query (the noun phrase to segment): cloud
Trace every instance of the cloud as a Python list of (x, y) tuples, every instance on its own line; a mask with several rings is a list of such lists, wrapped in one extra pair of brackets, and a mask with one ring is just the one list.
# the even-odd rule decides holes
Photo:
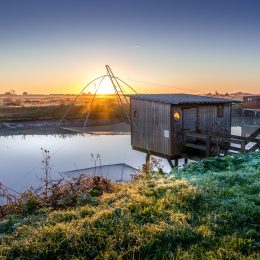
[(137, 44), (133, 44), (135, 45), (132, 45), (129, 47), (134, 48), (141, 48), (141, 45)]

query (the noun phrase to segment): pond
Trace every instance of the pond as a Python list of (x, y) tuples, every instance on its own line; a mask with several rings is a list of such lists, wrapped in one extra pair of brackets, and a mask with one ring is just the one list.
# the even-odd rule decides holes
[[(132, 149), (131, 144), (131, 139), (130, 135), (42, 135), (26, 136), (19, 135), (15, 136), (0, 136), (0, 182), (16, 191), (22, 191), (31, 186), (36, 186), (40, 182), (39, 178), (43, 175), (42, 168), (42, 158), (41, 148), (49, 150), (51, 157), (51, 174), (54, 179), (59, 176), (59, 172), (63, 172), (72, 170), (85, 168), (94, 166), (94, 162), (91, 158), (91, 154), (100, 155), (102, 165), (124, 163), (138, 169), (145, 161), (145, 154)], [(241, 127), (232, 127), (232, 134), (242, 135)], [(167, 172), (170, 168), (166, 160), (161, 160), (164, 166), (163, 170)]]

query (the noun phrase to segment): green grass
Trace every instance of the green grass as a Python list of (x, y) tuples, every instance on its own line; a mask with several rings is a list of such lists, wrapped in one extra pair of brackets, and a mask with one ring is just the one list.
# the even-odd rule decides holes
[(260, 241), (259, 229), (260, 211), (259, 202), (260, 182), (260, 152), (230, 157), (210, 159), (187, 165), (184, 169), (174, 170), (172, 174), (164, 175), (154, 173), (148, 178), (143, 177), (132, 183), (115, 186), (114, 193), (107, 193), (100, 197), (96, 198), (96, 206), (88, 204), (60, 211), (44, 208), (33, 214), (24, 216), (20, 215), (8, 216), (0, 222), (0, 257), (12, 259), (16, 258), (27, 259), (160, 259), (259, 259)]

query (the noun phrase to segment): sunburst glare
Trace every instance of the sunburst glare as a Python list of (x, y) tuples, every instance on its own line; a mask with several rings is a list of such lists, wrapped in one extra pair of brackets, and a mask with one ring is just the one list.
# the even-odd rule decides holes
[(109, 78), (107, 76), (102, 82), (97, 84), (98, 89), (97, 94), (114, 94), (115, 92), (115, 91), (111, 82)]

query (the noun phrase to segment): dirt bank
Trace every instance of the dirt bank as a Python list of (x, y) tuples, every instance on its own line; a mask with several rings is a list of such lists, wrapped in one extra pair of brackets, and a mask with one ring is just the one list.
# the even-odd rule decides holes
[(29, 121), (6, 122), (0, 122), (0, 136), (15, 135), (35, 135), (58, 134), (74, 134), (78, 132), (81, 133), (87, 133), (89, 132), (94, 133), (94, 132), (107, 134), (105, 133), (116, 134), (121, 133), (126, 134), (130, 132), (130, 125), (117, 119), (90, 119), (87, 124), (85, 131), (83, 132), (84, 120), (70, 120), (63, 122), (60, 127), (58, 121)]

